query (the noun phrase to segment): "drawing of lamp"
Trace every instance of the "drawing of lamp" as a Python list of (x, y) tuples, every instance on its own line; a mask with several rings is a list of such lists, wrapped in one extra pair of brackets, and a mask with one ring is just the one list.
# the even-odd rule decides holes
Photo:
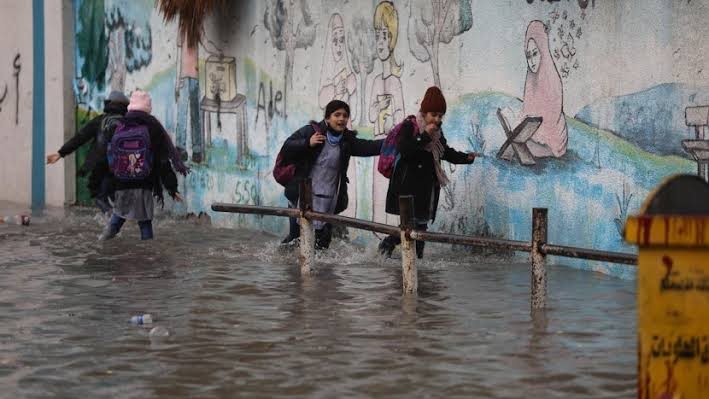
[(690, 154), (697, 163), (698, 167), (698, 175), (704, 180), (709, 182), (709, 137), (704, 133), (709, 125), (709, 105), (705, 106), (685, 107), (685, 114), (686, 126), (695, 128), (695, 139), (688, 139), (682, 140), (682, 146), (685, 151)]
[(217, 129), (222, 130), (221, 114), (234, 114), (236, 120), (235, 127), (235, 133), (237, 157), (237, 165), (243, 165), (249, 153), (247, 131), (246, 97), (242, 94), (237, 93), (236, 74), (236, 58), (219, 55), (210, 55), (205, 62), (205, 74), (206, 90), (200, 106), (202, 113), (202, 133), (203, 141), (208, 147), (212, 147), (211, 131), (212, 127), (211, 122), (212, 113), (216, 113), (217, 123)]

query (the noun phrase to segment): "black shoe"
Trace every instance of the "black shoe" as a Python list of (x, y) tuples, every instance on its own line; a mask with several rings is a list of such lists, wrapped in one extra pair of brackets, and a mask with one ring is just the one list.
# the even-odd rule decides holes
[(391, 258), (392, 253), (395, 248), (399, 243), (400, 239), (397, 237), (391, 236), (387, 236), (380, 242), (378, 247), (380, 254), (384, 255), (388, 258)]
[(289, 234), (288, 236), (284, 238), (281, 242), (281, 244), (289, 244), (293, 242), (295, 240), (299, 238), (299, 236), (297, 235), (293, 235)]
[(418, 259), (423, 259), (424, 249), (425, 242), (423, 241), (416, 241), (415, 244), (416, 250), (416, 254)]
[(318, 250), (328, 249), (331, 243), (332, 239), (332, 225), (326, 223), (321, 229), (315, 229), (315, 249)]
[(198, 152), (194, 152), (192, 155), (192, 162), (195, 163), (201, 163), (203, 159), (202, 154)]

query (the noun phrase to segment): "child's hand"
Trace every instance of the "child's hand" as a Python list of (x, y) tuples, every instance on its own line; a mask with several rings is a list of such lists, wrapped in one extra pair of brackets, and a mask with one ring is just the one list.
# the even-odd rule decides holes
[(176, 192), (173, 197), (173, 199), (177, 202), (181, 202), (183, 201), (183, 197), (178, 193)]
[(325, 142), (326, 136), (320, 133), (321, 132), (317, 132), (310, 137), (310, 141), (309, 143), (310, 147), (315, 147)]
[(482, 156), (482, 154), (475, 152), (471, 152), (469, 153), (468, 154), (468, 161), (472, 163), (475, 159), (476, 158)]
[(53, 164), (57, 162), (61, 157), (60, 154), (56, 153), (52, 153), (54, 154), (47, 155), (46, 160), (48, 165), (49, 164)]
[(435, 123), (428, 123), (424, 128), (424, 132), (430, 135), (433, 132), (438, 128), (438, 125)]

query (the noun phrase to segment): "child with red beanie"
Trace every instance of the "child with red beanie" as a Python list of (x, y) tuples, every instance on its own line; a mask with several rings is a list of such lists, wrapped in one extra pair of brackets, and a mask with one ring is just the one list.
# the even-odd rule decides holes
[[(417, 230), (426, 230), (429, 222), (435, 220), (441, 187), (449, 183), (448, 177), (441, 166), (441, 160), (456, 164), (472, 164), (477, 154), (460, 152), (448, 146), (441, 127), (447, 106), (445, 99), (439, 87), (433, 86), (428, 88), (420, 105), (420, 110), (414, 121), (408, 117), (402, 124), (399, 131), (397, 148), (400, 156), (389, 182), (386, 203), (386, 213), (399, 215), (399, 196), (411, 194), (414, 198), (414, 215)], [(391, 235), (385, 238), (379, 245), (380, 253), (390, 256), (393, 250), (400, 242), (400, 237)], [(416, 241), (417, 258), (423, 258), (424, 241)]]

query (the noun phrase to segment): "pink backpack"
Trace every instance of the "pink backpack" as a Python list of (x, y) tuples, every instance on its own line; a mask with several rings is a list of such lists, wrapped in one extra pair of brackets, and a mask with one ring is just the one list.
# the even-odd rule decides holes
[(385, 139), (381, 149), (377, 167), (380, 173), (387, 178), (391, 178), (397, 162), (399, 158), (398, 148), (397, 147), (399, 134), (401, 127), (406, 121), (410, 121), (414, 126), (415, 131), (418, 131), (418, 127), (415, 115), (410, 115), (391, 129)]

